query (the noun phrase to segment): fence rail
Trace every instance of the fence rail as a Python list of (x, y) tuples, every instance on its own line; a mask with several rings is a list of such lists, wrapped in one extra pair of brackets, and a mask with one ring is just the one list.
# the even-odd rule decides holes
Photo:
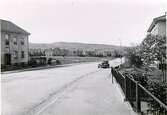
[(117, 82), (120, 86), (125, 95), (125, 100), (128, 101), (134, 110), (142, 115), (167, 115), (167, 105), (166, 105), (156, 97), (153, 94), (140, 84), (138, 83), (140, 82), (136, 81), (132, 78), (128, 76), (124, 76), (119, 72), (116, 69), (112, 68), (111, 69), (112, 77), (114, 77)]

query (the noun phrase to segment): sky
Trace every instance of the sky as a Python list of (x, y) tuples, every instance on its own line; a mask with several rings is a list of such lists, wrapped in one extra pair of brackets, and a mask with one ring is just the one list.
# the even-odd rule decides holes
[(128, 46), (138, 44), (143, 40), (147, 33), (147, 30), (151, 23), (154, 18), (159, 16), (164, 15), (167, 10), (167, 0), (0, 0), (0, 19), (4, 19), (12, 22), (31, 33), (29, 37), (29, 42), (34, 43), (42, 43), (65, 42), (80, 42), (84, 43), (105, 44)]

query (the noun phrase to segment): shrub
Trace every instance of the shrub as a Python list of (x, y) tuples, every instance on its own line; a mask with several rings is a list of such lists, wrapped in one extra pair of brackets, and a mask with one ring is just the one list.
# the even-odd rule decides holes
[[(167, 104), (166, 101), (167, 103), (166, 99), (167, 91), (166, 93), (167, 84), (155, 81), (151, 80), (153, 81), (149, 81), (148, 84), (148, 89), (151, 93), (165, 104)], [(153, 109), (156, 109), (161, 110), (161, 108), (158, 103), (155, 103), (155, 101), (151, 100), (149, 104), (150, 104)]]
[(140, 47), (131, 47), (133, 48), (129, 48), (127, 52), (127, 55), (126, 56), (128, 60), (130, 65), (132, 66), (141, 67), (143, 64), (142, 57), (141, 59), (140, 53), (138, 49)]
[(37, 64), (36, 60), (31, 59), (28, 63), (30, 65), (34, 67), (35, 66), (37, 66)]
[(49, 57), (48, 62), (49, 65), (52, 64), (52, 58), (50, 58)]
[(61, 61), (60, 60), (56, 60), (56, 64), (59, 64), (57, 65), (61, 64)]

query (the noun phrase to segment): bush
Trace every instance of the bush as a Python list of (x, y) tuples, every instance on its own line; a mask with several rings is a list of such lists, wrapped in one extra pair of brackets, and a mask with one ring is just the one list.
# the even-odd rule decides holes
[(33, 67), (38, 65), (37, 64), (36, 60), (31, 59), (31, 60), (27, 63)]
[(56, 64), (59, 64), (57, 65), (61, 64), (61, 61), (60, 60), (56, 60)]
[(132, 66), (141, 67), (143, 64), (142, 57), (141, 59), (140, 53), (138, 49), (138, 47), (132, 47), (134, 48), (129, 48), (127, 52), (127, 55), (126, 56), (129, 61), (129, 64)]
[[(167, 102), (166, 100), (167, 92), (166, 93), (167, 84), (155, 81), (149, 81), (148, 84), (148, 89), (151, 93), (165, 104), (167, 104), (166, 102)], [(161, 108), (158, 103), (156, 103), (152, 100), (151, 99), (150, 104), (152, 108), (161, 110)]]
[(52, 58), (50, 58), (49, 57), (48, 62), (49, 65), (52, 64)]

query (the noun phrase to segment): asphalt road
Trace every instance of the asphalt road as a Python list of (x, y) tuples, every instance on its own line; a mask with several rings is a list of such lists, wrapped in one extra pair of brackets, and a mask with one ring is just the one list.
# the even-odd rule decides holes
[[(92, 62), (94, 63), (89, 63), (71, 66), (59, 68), (46, 69), (42, 70), (28, 71), (16, 73), (6, 74), (2, 74), (1, 84), (2, 96), (2, 115), (67, 115), (65, 114), (72, 115), (96, 115), (100, 114), (107, 115), (120, 115), (124, 114), (125, 115), (129, 115), (134, 114), (128, 104), (122, 101), (121, 96), (119, 90), (116, 86), (111, 83), (110, 77), (110, 69), (97, 69), (97, 62)], [(112, 66), (119, 65), (121, 60), (117, 59), (110, 62)]]

